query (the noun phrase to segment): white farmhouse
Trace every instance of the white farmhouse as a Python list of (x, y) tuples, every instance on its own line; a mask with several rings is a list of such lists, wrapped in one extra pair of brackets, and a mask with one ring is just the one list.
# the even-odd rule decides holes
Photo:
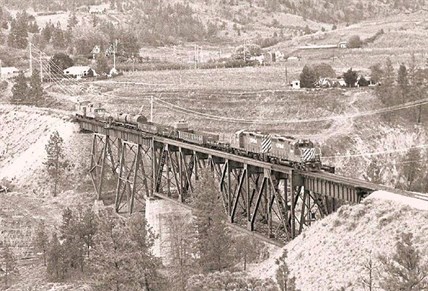
[(95, 71), (91, 67), (87, 66), (73, 66), (64, 70), (63, 72), (65, 76), (70, 76), (76, 78), (88, 77), (95, 76), (97, 75)]
[(15, 67), (0, 67), (0, 78), (2, 79), (6, 79), (14, 77), (18, 75), (19, 74), (19, 70)]
[(299, 89), (301, 88), (300, 84), (300, 80), (293, 80), (290, 84), (291, 88), (294, 89)]

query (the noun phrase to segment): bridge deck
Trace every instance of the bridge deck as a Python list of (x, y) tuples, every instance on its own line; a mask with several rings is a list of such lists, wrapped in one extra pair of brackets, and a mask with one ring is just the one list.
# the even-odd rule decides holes
[[(124, 126), (116, 125), (109, 125), (105, 122), (89, 118), (77, 117), (81, 130), (95, 133), (92, 146), (91, 163), (91, 175), (98, 198), (101, 199), (105, 168), (108, 163), (113, 171), (106, 171), (117, 178), (115, 203), (116, 211), (122, 211), (126, 205), (129, 212), (133, 212), (135, 200), (156, 196), (184, 204), (192, 200), (192, 193), (197, 185), (201, 171), (210, 169), (217, 181), (222, 202), (230, 222), (252, 232), (262, 233), (263, 237), (284, 241), (295, 237), (314, 221), (336, 211), (338, 207), (344, 203), (358, 203), (369, 194), (377, 190), (383, 190), (426, 201), (428, 197), (361, 180), (321, 171), (317, 172), (300, 171), (290, 167), (235, 154), (225, 149), (204, 146), (184, 141), (148, 133)], [(117, 154), (112, 152), (112, 144), (116, 144)]]
[[(181, 148), (233, 161), (275, 171), (282, 173), (289, 173), (295, 169), (283, 165), (273, 164), (255, 159), (241, 156), (219, 150), (207, 148), (202, 146), (165, 137), (159, 136), (120, 126), (115, 126), (105, 127), (105, 122), (92, 119), (77, 117), (77, 120), (83, 130), (89, 131), (121, 138), (125, 140), (139, 144), (146, 144), (153, 139), (158, 142), (164, 143)], [(305, 185), (313, 190), (322, 188), (326, 188), (325, 183), (329, 185), (326, 190), (333, 185), (337, 187), (344, 188), (353, 189), (367, 194), (378, 190), (382, 190), (410, 197), (419, 198), (414, 193), (386, 186), (373, 183), (363, 180), (339, 175), (326, 172), (308, 172), (296, 171), (296, 173), (310, 181)], [(349, 199), (353, 202), (358, 202), (359, 199)]]

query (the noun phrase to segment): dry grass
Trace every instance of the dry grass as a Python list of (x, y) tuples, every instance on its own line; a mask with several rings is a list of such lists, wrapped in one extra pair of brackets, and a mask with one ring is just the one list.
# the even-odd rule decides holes
[[(188, 113), (178, 110), (171, 110), (171, 106), (160, 103), (155, 103), (154, 114), (154, 121), (161, 123), (172, 123), (181, 119), (187, 120), (193, 128), (229, 135), (239, 129), (246, 128), (283, 134), (313, 134), (320, 130), (329, 127), (330, 122), (319, 122), (315, 124), (290, 124), (283, 121), (327, 116), (344, 113), (350, 98), (344, 95), (342, 90), (296, 91), (285, 89), (282, 81), (278, 76), (278, 72), (283, 68), (273, 67), (261, 67), (259, 68), (248, 68), (223, 70), (152, 72), (144, 73), (144, 83), (151, 84), (157, 80), (161, 80), (165, 83), (155, 87), (140, 85), (130, 86), (126, 85), (96, 83), (106, 94), (97, 96), (92, 100), (101, 102), (111, 111), (137, 112), (143, 105), (143, 113), (149, 116), (150, 104), (150, 96), (154, 96), (176, 106), (187, 109)], [(118, 82), (129, 80), (128, 76), (121, 79), (114, 79)], [(201, 116), (195, 113), (206, 114)], [(135, 82), (137, 77), (133, 76)], [(243, 120), (250, 122), (239, 122)]]
[[(364, 271), (363, 265), (371, 256), (376, 266), (374, 281), (378, 284), (378, 277), (381, 271), (378, 259), (379, 255), (389, 255), (394, 251), (395, 237), (401, 231), (413, 232), (415, 245), (421, 251), (424, 261), (428, 259), (427, 242), (423, 239), (428, 233), (426, 222), (428, 212), (420, 211), (399, 203), (374, 199), (367, 199), (363, 204), (352, 206), (342, 206), (339, 211), (318, 222), (286, 246), (288, 253), (288, 264), (297, 280), (297, 286), (302, 290), (339, 290), (343, 287), (347, 290), (364, 290), (360, 282), (369, 275)], [(274, 259), (281, 254), (281, 250), (264, 264), (253, 269), (252, 273), (267, 277), (274, 277), (276, 268), (273, 263)]]

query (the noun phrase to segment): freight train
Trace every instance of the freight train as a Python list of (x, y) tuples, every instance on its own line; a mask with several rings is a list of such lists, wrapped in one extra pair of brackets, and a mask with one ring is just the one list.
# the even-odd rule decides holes
[(318, 171), (322, 169), (329, 171), (334, 171), (334, 168), (321, 165), (321, 152), (319, 147), (315, 146), (313, 142), (307, 139), (297, 139), (293, 137), (267, 134), (253, 131), (241, 130), (235, 133), (230, 143), (220, 142), (219, 135), (203, 132), (191, 130), (186, 122), (182, 121), (175, 122), (174, 126), (170, 126), (149, 122), (145, 116), (121, 113), (117, 114), (108, 113), (100, 104), (96, 105), (89, 102), (83, 102), (78, 104), (76, 116), (83, 118), (96, 119), (105, 122), (107, 126), (117, 125), (144, 132), (187, 142), (233, 153), (239, 155), (279, 164), (290, 166), (300, 170), (309, 171)]

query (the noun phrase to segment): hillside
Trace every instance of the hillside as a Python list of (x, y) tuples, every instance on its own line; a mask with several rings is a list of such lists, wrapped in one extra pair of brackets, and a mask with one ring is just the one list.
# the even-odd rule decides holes
[[(288, 253), (287, 261), (292, 273), (296, 278), (297, 287), (303, 290), (366, 290), (362, 284), (362, 280), (368, 278), (368, 271), (363, 267), (371, 257), (375, 267), (374, 276), (374, 282), (377, 287), (382, 270), (378, 259), (379, 255), (389, 255), (394, 252), (396, 237), (400, 232), (412, 232), (414, 245), (421, 253), (423, 263), (428, 261), (428, 245), (426, 239), (428, 232), (426, 222), (428, 218), (428, 202), (414, 199), (404, 201), (403, 197), (390, 193), (379, 191), (374, 193), (361, 204), (353, 206), (343, 206), (335, 213), (322, 220), (317, 222), (286, 246)], [(275, 271), (273, 267), (275, 257), (281, 256), (282, 250), (278, 250), (271, 259), (254, 268), (251, 273), (267, 277), (275, 277)]]
[[(307, 0), (303, 1), (291, 0), (271, 0), (267, 1), (251, 0), (247, 1), (241, 0), (222, 1), (218, 0), (200, 0), (186, 1), (176, 0), (171, 2), (134, 0), (130, 1), (107, 1), (85, 0), (75, 1), (64, 4), (60, 1), (22, 1), (16, 2), (5, 0), (1, 0), (3, 6), (14, 11), (31, 8), (34, 14), (39, 14), (37, 23), (43, 25), (49, 20), (55, 25), (59, 20), (65, 29), (68, 11), (74, 11), (78, 18), (87, 22), (105, 21), (114, 25), (118, 25), (125, 30), (132, 30), (141, 45), (167, 45), (193, 41), (214, 43), (231, 42), (241, 42), (249, 39), (262, 41), (263, 38), (271, 38), (275, 42), (291, 39), (296, 36), (302, 35), (317, 31), (329, 31), (340, 25), (357, 23), (363, 20), (381, 18), (402, 13), (410, 14), (428, 8), (425, 0), (398, 1), (369, 0), (349, 1), (327, 0), (321, 1)], [(90, 14), (92, 8), (101, 10), (95, 14)]]
[[(0, 105), (0, 169), (0, 184), (8, 187), (10, 191), (6, 193), (0, 193), (0, 219), (1, 241), (10, 245), (16, 257), (20, 274), (12, 283), (13, 287), (6, 290), (88, 290), (84, 284), (75, 283), (47, 283), (45, 271), (42, 261), (37, 258), (34, 249), (31, 244), (37, 224), (44, 220), (48, 228), (53, 229), (58, 227), (64, 208), (80, 205), (90, 205), (93, 196), (89, 190), (87, 177), (84, 173), (86, 169), (87, 157), (83, 152), (90, 146), (90, 136), (80, 135), (75, 124), (71, 123), (69, 113), (60, 110), (48, 109), (40, 109), (22, 106)], [(44, 163), (46, 158), (45, 145), (51, 133), (56, 130), (64, 140), (64, 153), (66, 158), (70, 163), (70, 170), (65, 174), (65, 178), (71, 184), (63, 186), (65, 191), (52, 198), (50, 181), (46, 173)], [(1, 288), (4, 287), (2, 278)]]

